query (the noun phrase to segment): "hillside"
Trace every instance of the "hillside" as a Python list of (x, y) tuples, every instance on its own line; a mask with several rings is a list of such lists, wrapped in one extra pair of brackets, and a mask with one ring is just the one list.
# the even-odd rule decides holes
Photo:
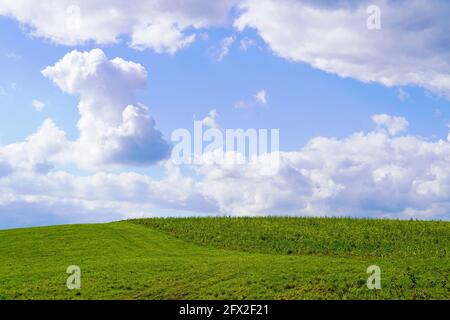
[[(0, 231), (0, 299), (255, 299), (450, 299), (450, 222), (387, 221), (336, 219), (256, 218), (250, 219), (210, 218), (206, 219), (156, 219), (134, 220), (106, 224), (61, 226)], [(381, 267), (383, 290), (370, 292), (366, 286), (366, 268), (374, 264)], [(82, 290), (69, 291), (65, 285), (67, 277), (66, 270), (69, 265), (79, 265), (82, 271)]]

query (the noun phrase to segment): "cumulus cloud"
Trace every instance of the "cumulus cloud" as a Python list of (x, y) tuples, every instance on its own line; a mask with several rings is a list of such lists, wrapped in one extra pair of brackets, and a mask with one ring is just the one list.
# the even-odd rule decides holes
[(78, 95), (80, 100), (78, 107), (80, 115), (78, 126), (80, 136), (78, 140), (70, 145), (72, 155), (70, 158), (85, 166), (112, 165), (146, 165), (155, 163), (167, 157), (171, 148), (155, 127), (155, 122), (146, 106), (136, 101), (135, 92), (144, 86), (147, 78), (147, 72), (143, 66), (120, 58), (109, 60), (101, 49), (95, 49), (89, 52), (83, 52), (73, 51), (65, 56), (53, 66), (48, 67), (42, 71), (43, 75), (52, 80), (63, 92)]
[[(406, 129), (406, 120), (386, 115), (378, 115), (373, 117), (377, 128), (369, 133), (356, 133), (344, 139), (320, 137), (312, 138), (300, 151), (265, 154), (260, 156), (259, 161), (247, 163), (208, 161), (193, 167), (195, 174), (183, 174), (184, 170), (169, 160), (165, 162), (166, 175), (158, 180), (145, 175), (131, 172), (113, 173), (100, 172), (90, 175), (78, 176), (47, 166), (49, 160), (58, 156), (58, 150), (67, 143), (63, 134), (50, 120), (35, 134), (22, 143), (0, 147), (0, 211), (4, 212), (8, 208), (40, 208), (39, 213), (46, 209), (51, 218), (59, 222), (102, 221), (109, 218), (147, 216), (164, 211), (174, 214), (180, 210), (184, 212), (235, 215), (288, 215), (408, 218), (435, 219), (449, 219), (450, 201), (450, 141), (443, 140), (431, 141), (411, 135), (399, 135), (400, 131)], [(277, 170), (264, 173), (264, 167), (274, 162), (274, 156), (281, 162)], [(0, 221), (12, 222), (11, 216), (0, 216)], [(41, 217), (29, 215), (30, 221), (40, 221)], [(67, 215), (57, 215), (58, 210), (69, 210)]]
[[(375, 0), (305, 1), (289, 0), (225, 0), (213, 1), (197, 0), (179, 1), (147, 0), (128, 3), (119, 0), (88, 2), (80, 0), (42, 1), (19, 0), (0, 2), (0, 14), (14, 18), (26, 26), (31, 34), (48, 39), (58, 44), (73, 45), (89, 42), (104, 44), (116, 43), (127, 37), (130, 46), (136, 49), (150, 49), (160, 53), (173, 53), (188, 46), (209, 27), (229, 26), (229, 16), (235, 16), (234, 26), (241, 31), (247, 28), (254, 28), (275, 54), (286, 59), (309, 64), (315, 68), (344, 77), (349, 77), (365, 82), (375, 82), (390, 86), (402, 86), (415, 85), (450, 98), (450, 53), (447, 43), (447, 35), (450, 25), (448, 18), (450, 3), (438, 0), (413, 0), (407, 1)], [(382, 24), (380, 31), (367, 28), (368, 13), (367, 9), (371, 4), (380, 7)], [(219, 61), (229, 52), (229, 46), (234, 41), (234, 37), (227, 37), (222, 44), (223, 54), (218, 53)], [(252, 42), (243, 39), (241, 49), (246, 50)]]
[(195, 33), (186, 37), (178, 27), (174, 27), (170, 21), (162, 20), (144, 27), (136, 28), (132, 38), (131, 47), (139, 50), (143, 50), (148, 48), (152, 49), (157, 53), (162, 53), (166, 52), (172, 54), (176, 53), (179, 50), (191, 44), (195, 40), (196, 36)]
[(341, 140), (332, 138), (316, 137), (298, 152), (281, 153), (281, 164), (279, 170), (271, 175), (261, 175), (260, 167), (251, 164), (231, 166), (218, 163), (204, 165), (198, 170), (203, 176), (200, 187), (206, 198), (214, 200), (220, 211), (228, 214), (253, 215), (265, 214), (319, 215), (368, 217), (413, 218), (436, 218), (449, 219), (448, 212), (450, 204), (450, 176), (447, 169), (450, 159), (450, 142), (442, 140), (430, 142), (414, 136), (392, 136), (387, 132), (376, 131), (367, 133), (358, 133)]
[[(247, 28), (254, 28), (275, 54), (289, 60), (307, 63), (315, 68), (344, 77), (349, 77), (365, 82), (376, 82), (388, 86), (398, 86), (415, 85), (450, 98), (450, 53), (447, 36), (450, 25), (448, 18), (450, 11), (450, 3), (442, 1), (411, 0), (407, 1), (371, 0), (358, 1), (354, 0), (332, 1), (258, 0), (246, 0), (239, 4), (240, 13), (234, 24), (241, 31)], [(368, 5), (377, 5), (381, 8), (382, 30), (371, 30), (365, 25), (369, 16), (366, 11)]]
[(102, 0), (93, 2), (80, 0), (62, 0), (58, 1), (44, 0), (37, 2), (32, 0), (0, 1), (0, 15), (6, 15), (16, 19), (26, 26), (32, 35), (45, 38), (59, 44), (70, 45), (77, 45), (92, 41), (98, 44), (109, 44), (119, 42), (122, 36), (129, 36), (131, 46), (140, 49), (151, 49), (157, 52), (173, 53), (195, 41), (195, 31), (206, 27), (224, 25), (227, 21), (230, 9), (236, 1), (232, 0), (211, 1), (197, 0), (180, 1), (150, 0), (127, 2), (119, 0)]
[(60, 156), (66, 151), (69, 144), (65, 132), (57, 127), (53, 120), (47, 119), (40, 127), (37, 132), (28, 137), (25, 141), (7, 145), (0, 148), (0, 163), (3, 158), (4, 163), (8, 163), (10, 167), (14, 167), (15, 170), (21, 170), (42, 173), (48, 172), (53, 168), (54, 164), (60, 161)]
[(199, 194), (192, 178), (182, 176), (179, 168), (175, 167), (171, 163), (167, 163), (166, 176), (161, 180), (156, 180), (144, 175), (130, 172), (116, 173), (97, 172), (91, 175), (79, 176), (62, 171), (54, 170), (44, 173), (26, 170), (12, 169), (7, 176), (0, 176), (0, 228), (57, 223), (73, 223), (102, 221), (164, 214), (164, 209), (177, 210), (191, 210), (199, 212), (212, 212), (213, 206)]
[(383, 130), (387, 130), (388, 133), (393, 136), (401, 132), (406, 130), (409, 125), (408, 121), (405, 118), (401, 117), (396, 117), (385, 114), (377, 114), (379, 115), (374, 115), (372, 118), (373, 121), (378, 127), (379, 128)]
[[(346, 215), (362, 217), (433, 218), (450, 219), (450, 139), (431, 141), (411, 135), (401, 135), (409, 127), (406, 119), (385, 114), (372, 116), (376, 129), (367, 133), (356, 133), (344, 139), (315, 137), (298, 151), (264, 155), (258, 163), (226, 164), (210, 161), (193, 168), (195, 174), (189, 174), (169, 161), (165, 162), (166, 175), (159, 179), (132, 172), (111, 173), (108, 166), (160, 164), (169, 155), (170, 147), (157, 129), (148, 107), (138, 102), (134, 93), (145, 85), (148, 73), (141, 65), (118, 58), (109, 60), (100, 49), (87, 52), (72, 51), (54, 65), (45, 69), (42, 73), (63, 91), (79, 97), (79, 139), (71, 142), (53, 120), (47, 119), (35, 134), (20, 142), (0, 147), (0, 225), (18, 221), (25, 224), (35, 224), (44, 221), (67, 222), (96, 221), (149, 214), (155, 210), (181, 210), (199, 213), (242, 215), (290, 214), (295, 215)], [(366, 25), (368, 1), (343, 1), (241, 0), (235, 26), (240, 30), (253, 27), (276, 54), (289, 60), (307, 63), (316, 68), (345, 77), (392, 86), (417, 85), (450, 98), (450, 55), (447, 42), (449, 4), (443, 1), (412, 0), (408, 1), (369, 1), (382, 9), (382, 30), (367, 30)], [(0, 3), (0, 15), (8, 15), (28, 26), (32, 34), (61, 44), (72, 45), (91, 41), (102, 44), (119, 42), (122, 36), (129, 36), (129, 45), (139, 50), (148, 48), (160, 53), (174, 53), (195, 41), (197, 30), (224, 23), (235, 1), (142, 1), (132, 4), (119, 1), (43, 1), (19, 0)], [(96, 173), (81, 176), (62, 171), (58, 164), (69, 164), (98, 169)], [(243, 108), (268, 101), (264, 93), (235, 104)], [(270, 174), (262, 174), (264, 165), (272, 162), (274, 156), (280, 157), (280, 169)], [(204, 126), (219, 127), (216, 112), (212, 111), (203, 121)]]

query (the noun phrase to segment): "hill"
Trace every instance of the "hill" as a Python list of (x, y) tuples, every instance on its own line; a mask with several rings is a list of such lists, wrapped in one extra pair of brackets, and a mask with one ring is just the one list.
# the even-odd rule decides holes
[[(92, 225), (72, 225), (0, 231), (0, 299), (450, 299), (450, 222), (444, 222), (295, 218), (190, 218), (186, 219), (144, 219)], [(367, 267), (378, 264), (382, 271), (382, 291), (371, 291), (366, 288)], [(66, 288), (66, 270), (69, 265), (79, 265), (82, 273), (82, 289), (71, 291)]]

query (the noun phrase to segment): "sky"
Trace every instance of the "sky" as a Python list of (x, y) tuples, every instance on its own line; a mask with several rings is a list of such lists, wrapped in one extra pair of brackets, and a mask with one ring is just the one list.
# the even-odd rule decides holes
[[(307, 0), (184, 0), (99, 1), (0, 0), (0, 229), (56, 224), (110, 221), (136, 217), (169, 216), (238, 216), (251, 215), (340, 216), (406, 219), (450, 219), (450, 144), (449, 137), (450, 61), (449, 22), (450, 3), (442, 0), (311, 1)], [(205, 155), (213, 160), (198, 164), (182, 164), (174, 162), (172, 134), (178, 130), (194, 131), (194, 121), (201, 121), (205, 127), (225, 133), (227, 129), (279, 130), (280, 149), (259, 156), (259, 162), (231, 163), (223, 160), (227, 153)], [(277, 170), (266, 171), (275, 161)]]

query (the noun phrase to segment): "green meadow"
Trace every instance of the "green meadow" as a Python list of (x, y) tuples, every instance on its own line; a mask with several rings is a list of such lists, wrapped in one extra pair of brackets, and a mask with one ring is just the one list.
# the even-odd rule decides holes
[[(0, 299), (257, 299), (450, 299), (450, 222), (436, 222), (308, 218), (188, 218), (184, 219), (151, 219), (131, 220), (105, 224), (56, 226), (0, 231)], [(67, 267), (75, 264), (81, 268), (81, 290), (70, 290), (66, 287)], [(368, 290), (366, 268), (375, 264), (381, 268), (381, 290)]]

